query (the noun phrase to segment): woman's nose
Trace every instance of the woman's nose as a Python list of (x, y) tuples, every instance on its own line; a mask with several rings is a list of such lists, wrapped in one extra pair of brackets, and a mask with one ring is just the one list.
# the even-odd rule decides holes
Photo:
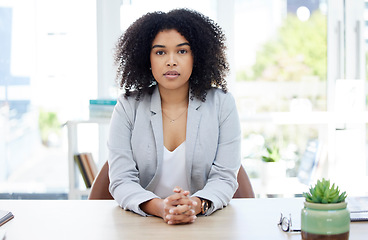
[(166, 65), (169, 66), (177, 66), (177, 62), (174, 55), (173, 54), (169, 54), (171, 55), (168, 55), (168, 59)]

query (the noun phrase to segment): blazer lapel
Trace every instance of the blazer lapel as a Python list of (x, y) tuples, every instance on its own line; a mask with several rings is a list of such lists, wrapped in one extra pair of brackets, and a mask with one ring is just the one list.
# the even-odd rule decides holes
[(153, 189), (156, 187), (158, 178), (157, 178), (161, 173), (162, 164), (163, 158), (163, 129), (162, 122), (161, 105), (161, 101), (159, 92), (158, 87), (156, 87), (153, 92), (151, 96), (151, 125), (152, 127), (155, 140), (156, 147), (157, 161), (157, 169), (155, 170), (155, 174), (152, 180), (147, 187), (147, 189)]
[(191, 189), (191, 176), (192, 164), (194, 156), (196, 141), (198, 133), (200, 120), (201, 118), (201, 113), (199, 109), (202, 103), (201, 101), (194, 97), (193, 100), (189, 100), (188, 113), (187, 121), (186, 138), (186, 170), (188, 178), (188, 185)]

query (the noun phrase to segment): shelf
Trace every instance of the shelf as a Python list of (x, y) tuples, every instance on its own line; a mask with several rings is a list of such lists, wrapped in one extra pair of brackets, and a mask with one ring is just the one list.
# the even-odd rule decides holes
[(109, 124), (110, 122), (110, 118), (93, 118), (91, 119), (85, 119), (75, 120), (71, 120), (67, 121), (65, 125), (75, 125), (87, 123), (91, 123), (104, 124)]
[(339, 112), (299, 112), (273, 112), (269, 113), (245, 114), (240, 114), (240, 122), (249, 122), (281, 124), (325, 124), (348, 123), (368, 123), (368, 112), (351, 112), (345, 113)]
[[(78, 146), (78, 125), (83, 124), (90, 124), (107, 125), (111, 122), (109, 118), (96, 118), (92, 119), (78, 120), (73, 120), (67, 121), (65, 125), (67, 126), (68, 132), (68, 161), (69, 183), (69, 188), (68, 199), (82, 199), (87, 198), (89, 193), (90, 189), (85, 189), (85, 186), (81, 187), (82, 184), (80, 180), (80, 172), (74, 160), (74, 155), (79, 153)], [(99, 138), (100, 140), (105, 138)]]

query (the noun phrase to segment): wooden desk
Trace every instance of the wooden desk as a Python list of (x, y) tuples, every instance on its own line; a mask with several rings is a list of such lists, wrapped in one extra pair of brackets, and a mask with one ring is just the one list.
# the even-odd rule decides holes
[[(101, 240), (128, 239), (236, 239), (301, 239), (300, 233), (285, 233), (280, 230), (277, 225), (281, 212), (287, 215), (291, 212), (294, 226), (300, 227), (300, 213), (304, 199), (300, 198), (280, 199), (233, 199), (229, 206), (208, 217), (199, 217), (194, 224), (182, 225), (166, 225), (162, 219), (154, 217), (143, 217), (121, 209), (114, 200), (109, 200), (0, 200), (0, 209), (11, 210), (16, 217), (0, 228), (6, 230), (6, 240), (43, 239), (86, 239), (90, 240), (97, 239)], [(368, 233), (368, 222), (363, 223), (351, 223), (350, 238), (354, 240), (367, 239)]]

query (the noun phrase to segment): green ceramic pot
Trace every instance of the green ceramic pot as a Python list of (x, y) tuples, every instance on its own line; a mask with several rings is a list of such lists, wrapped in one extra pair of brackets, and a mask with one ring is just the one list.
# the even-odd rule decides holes
[(301, 213), (301, 223), (302, 239), (308, 240), (315, 239), (332, 239), (345, 240), (349, 239), (350, 219), (350, 213), (347, 208), (347, 203), (345, 202), (338, 203), (332, 204), (324, 204), (316, 203), (304, 202), (304, 207)]

